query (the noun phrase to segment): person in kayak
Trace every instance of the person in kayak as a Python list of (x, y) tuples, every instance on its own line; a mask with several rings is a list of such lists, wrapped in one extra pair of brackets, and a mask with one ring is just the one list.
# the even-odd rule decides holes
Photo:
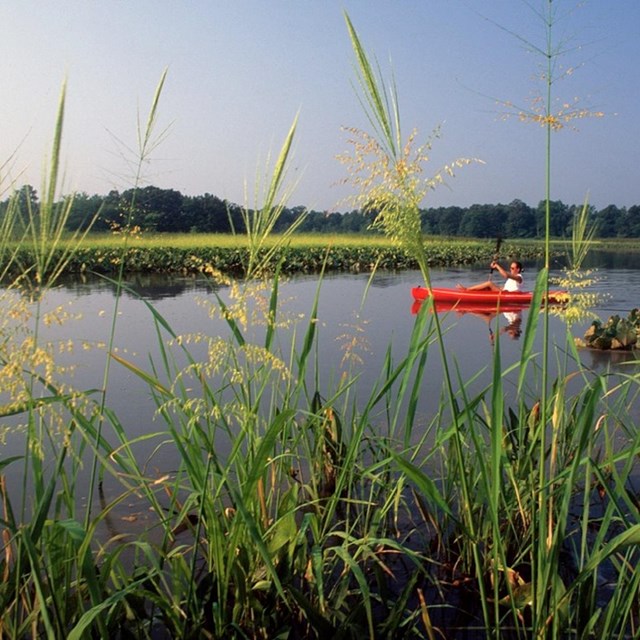
[(490, 263), (491, 270), (497, 270), (507, 280), (502, 288), (497, 285), (490, 280), (479, 284), (466, 287), (458, 284), (456, 288), (467, 291), (495, 291), (518, 292), (523, 291), (523, 286), (524, 282), (522, 274), (523, 267), (520, 261), (512, 261), (510, 265), (510, 271), (508, 272), (495, 260)]

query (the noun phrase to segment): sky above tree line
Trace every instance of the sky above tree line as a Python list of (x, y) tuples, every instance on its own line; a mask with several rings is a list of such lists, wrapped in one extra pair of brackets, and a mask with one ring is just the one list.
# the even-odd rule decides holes
[[(348, 13), (367, 52), (378, 60), (385, 78), (395, 77), (405, 138), (415, 128), (423, 140), (440, 127), (425, 174), (433, 174), (455, 158), (470, 157), (484, 161), (459, 170), (455, 178), (426, 197), (424, 207), (467, 206), (476, 203), (508, 203), (517, 198), (535, 206), (545, 195), (545, 131), (540, 125), (522, 121), (512, 113), (533, 107), (546, 90), (540, 76), (545, 60), (534, 48), (545, 49), (546, 30), (538, 12), (548, 5), (546, 0), (196, 0), (182, 3), (154, 0), (97, 2), (20, 0), (3, 6), (0, 124), (2, 128), (0, 162), (3, 191), (27, 183), (39, 188), (45, 158), (50, 149), (58, 98), (64, 80), (68, 83), (63, 146), (64, 189), (104, 194), (131, 187), (138, 118), (144, 122), (156, 86), (165, 67), (169, 71), (160, 103), (158, 128), (168, 133), (143, 169), (144, 183), (178, 190), (187, 196), (209, 193), (236, 203), (254, 205), (256, 184), (263, 180), (265, 162), (277, 153), (297, 113), (299, 120), (289, 178), (297, 186), (287, 205), (303, 205), (317, 210), (348, 211), (350, 188), (341, 183), (346, 173), (335, 157), (348, 148), (344, 127), (371, 128), (356, 97), (354, 62), (343, 13)], [(586, 198), (599, 209), (609, 204), (628, 206), (640, 203), (640, 41), (636, 34), (640, 19), (639, 0), (554, 0), (553, 44), (564, 53), (556, 58), (552, 111), (558, 112), (565, 104), (604, 116), (577, 118), (552, 135), (552, 199), (579, 204)]]

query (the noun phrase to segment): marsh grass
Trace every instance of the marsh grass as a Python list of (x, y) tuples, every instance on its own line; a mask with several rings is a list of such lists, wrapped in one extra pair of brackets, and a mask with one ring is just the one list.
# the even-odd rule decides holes
[[(142, 248), (178, 248), (182, 249), (199, 248), (245, 248), (250, 244), (245, 234), (216, 233), (180, 234), (139, 232), (130, 238), (130, 245)], [(337, 246), (335, 247), (394, 247), (394, 242), (385, 235), (379, 233), (357, 234), (296, 233), (287, 238), (290, 246), (294, 248)], [(120, 248), (122, 244), (121, 234), (92, 233), (83, 240), (82, 248)], [(517, 253), (536, 250), (537, 255), (542, 255), (540, 249), (544, 247), (544, 240), (512, 240), (504, 240), (503, 248), (506, 253)], [(427, 243), (434, 246), (461, 243), (471, 246), (487, 245), (487, 241), (470, 238), (431, 236), (424, 234), (424, 238)], [(282, 242), (282, 234), (273, 233), (263, 240), (263, 246), (270, 247)], [(608, 240), (605, 246), (620, 246), (621, 251), (627, 249), (632, 245), (627, 239), (618, 241)], [(566, 251), (566, 241), (554, 239), (551, 244), (560, 254)], [(603, 241), (593, 240), (594, 245), (602, 247)], [(495, 249), (494, 241), (489, 248), (489, 255)], [(66, 241), (66, 235), (60, 240), (63, 245)]]
[(603, 303), (607, 295), (594, 293), (590, 290), (599, 280), (597, 273), (593, 270), (582, 268), (589, 251), (592, 247), (597, 229), (589, 220), (589, 209), (588, 204), (586, 200), (583, 207), (576, 213), (572, 222), (572, 233), (567, 252), (568, 264), (561, 274), (551, 280), (554, 285), (566, 291), (571, 292), (563, 308), (551, 309), (551, 313), (559, 313), (564, 319), (570, 328), (579, 322), (597, 317), (592, 309)]
[[(65, 269), (69, 261), (88, 233), (99, 212), (95, 212), (86, 229), (69, 235), (65, 230), (73, 204), (73, 195), (60, 200), (57, 195), (61, 187), (60, 173), (60, 153), (63, 130), (66, 95), (66, 88), (64, 84), (60, 96), (54, 132), (54, 137), (48, 169), (43, 179), (41, 201), (36, 209), (30, 198), (24, 199), (24, 210), (17, 206), (17, 211), (13, 211), (10, 203), (6, 222), (24, 230), (19, 240), (19, 245), (28, 247), (29, 262), (25, 263), (14, 254), (20, 274), (18, 285), (23, 289), (29, 289), (34, 297), (52, 287)], [(10, 229), (7, 238), (14, 238)]]
[[(274, 236), (273, 231), (285, 207), (294, 186), (288, 186), (286, 182), (286, 172), (295, 135), (297, 123), (297, 116), (289, 131), (264, 187), (261, 180), (257, 180), (257, 190), (263, 188), (261, 201), (252, 208), (245, 206), (242, 210), (242, 218), (245, 230), (245, 239), (248, 251), (243, 277), (249, 279), (264, 276), (266, 272), (272, 272), (272, 264), (280, 249), (288, 245), (292, 235), (304, 221), (306, 215), (304, 211), (281, 235)], [(234, 231), (233, 236), (239, 235)], [(232, 224), (232, 219), (230, 215), (229, 219)]]
[[(43, 182), (43, 197), (37, 212), (29, 200), (22, 202), (15, 196), (11, 199), (3, 226), (15, 232), (2, 240), (18, 238), (30, 246), (33, 261), (27, 264), (21, 262), (16, 251), (11, 255), (6, 275), (17, 265), (22, 274), (13, 285), (14, 293), (5, 295), (6, 303), (1, 354), (3, 419), (22, 419), (24, 430), (24, 455), (2, 460), (0, 483), (2, 504), (3, 576), (1, 633), (9, 638), (43, 634), (52, 638), (64, 632), (66, 614), (71, 604), (69, 597), (76, 574), (86, 580), (87, 596), (97, 603), (97, 566), (82, 563), (83, 553), (78, 554), (82, 536), (73, 519), (76, 509), (73, 495), (83, 449), (75, 436), (80, 419), (85, 421), (87, 392), (78, 392), (57, 381), (67, 373), (56, 364), (56, 353), (51, 346), (40, 341), (40, 328), (50, 321), (63, 321), (61, 310), (45, 313), (42, 303), (81, 239), (80, 234), (68, 240), (67, 247), (60, 251), (60, 238), (71, 207), (68, 200), (56, 204), (59, 186), (60, 146), (62, 136), (65, 96), (63, 87), (56, 119), (53, 148), (47, 175)], [(5, 475), (14, 466), (20, 466), (18, 486), (22, 489), (17, 500), (8, 494)]]
[[(580, 366), (569, 332), (566, 346), (558, 345), (558, 380), (549, 381), (548, 311), (540, 317), (536, 313), (529, 314), (519, 366), (517, 402), (515, 408), (505, 406), (499, 341), (494, 351), (492, 384), (477, 397), (467, 397), (465, 380), (457, 380), (460, 395), (455, 393), (437, 315), (434, 327), (445, 371), (444, 396), (451, 412), (451, 425), (443, 434), (445, 470), (444, 518), (437, 534), (457, 581), (469, 576), (480, 601), (470, 613), (489, 634), (557, 638), (573, 627), (579, 635), (605, 629), (607, 634), (632, 634), (636, 624), (636, 606), (629, 604), (638, 597), (635, 581), (623, 563), (617, 576), (625, 594), (620, 600), (628, 603), (614, 629), (610, 601), (598, 608), (593, 599), (587, 620), (572, 615), (571, 602), (582, 597), (581, 585), (595, 581), (594, 566), (618, 554), (636, 553), (625, 541), (637, 539), (638, 507), (624, 508), (625, 529), (621, 532), (615, 517), (598, 518), (601, 534), (594, 545), (587, 532), (602, 508), (591, 499), (592, 476), (602, 473), (601, 460), (595, 461), (594, 452), (603, 441), (611, 443), (616, 426), (607, 424), (605, 380), (597, 375), (585, 381), (583, 392), (569, 393), (568, 361)], [(398, 159), (397, 145), (390, 132), (399, 131), (397, 102), (389, 109), (354, 30), (347, 19), (365, 94), (364, 103), (379, 139), (364, 137), (368, 142), (360, 147), (356, 141), (357, 158), (377, 147), (385, 167), (405, 167)], [(388, 235), (424, 262), (425, 249), (418, 229), (412, 223), (414, 202), (389, 186), (381, 188), (392, 204), (379, 197), (375, 179), (356, 180), (363, 187), (362, 200), (382, 203), (380, 224)], [(544, 123), (547, 134), (547, 204), (550, 200), (550, 131), (560, 129), (560, 118), (551, 113), (551, 90), (557, 57), (563, 52), (551, 43), (557, 8), (549, 1), (542, 15), (546, 29), (545, 74), (547, 95)], [(577, 273), (589, 247), (593, 233), (586, 227), (586, 206), (574, 224), (572, 273)], [(548, 285), (549, 250), (549, 209), (547, 205), (545, 265), (538, 276), (532, 308), (537, 308)], [(581, 565), (567, 561), (566, 539), (576, 533), (580, 538), (580, 554), (593, 560)], [(544, 344), (541, 368), (538, 373), (532, 342), (542, 318)], [(531, 398), (526, 381), (532, 370), (541, 378), (538, 391)], [(638, 439), (634, 438), (618, 460), (636, 458)], [(583, 508), (576, 527), (573, 510), (578, 495), (582, 492)], [(425, 192), (412, 182), (412, 195), (420, 199)], [(629, 485), (629, 476), (625, 474), (617, 490)], [(366, 163), (354, 163), (359, 175)], [(621, 416), (622, 407), (615, 407), (611, 414)], [(392, 212), (390, 225), (384, 213)]]
[[(417, 315), (405, 354), (386, 351), (376, 382), (365, 397), (356, 396), (357, 357), (335, 365), (344, 373), (329, 381), (322, 378), (317, 295), (306, 318), (290, 318), (282, 308), (281, 263), (275, 252), (264, 262), (271, 224), (280, 209), (280, 192), (294, 127), (287, 137), (262, 201), (251, 209), (265, 217), (250, 221), (245, 241), (254, 255), (244, 265), (247, 273), (273, 276), (236, 282), (223, 289), (212, 279), (213, 310), (227, 322), (228, 336), (181, 335), (145, 300), (158, 348), (146, 366), (115, 351), (111, 338), (102, 389), (78, 391), (59, 381), (54, 356), (37, 338), (41, 312), (27, 341), (15, 325), (38, 301), (18, 296), (0, 324), (2, 414), (27, 423), (24, 456), (0, 460), (0, 636), (14, 638), (156, 638), (399, 638), (403, 637), (636, 638), (640, 622), (638, 560), (640, 517), (636, 479), (640, 440), (634, 418), (639, 390), (636, 374), (596, 375), (582, 368), (571, 338), (553, 348), (561, 374), (549, 381), (533, 342), (544, 316), (529, 314), (519, 363), (503, 371), (499, 339), (496, 343), (487, 386), (473, 395), (449, 355), (438, 317), (426, 304)], [(144, 380), (156, 407), (156, 430), (134, 440), (122, 418), (109, 409), (107, 385), (117, 366)], [(425, 385), (434, 385), (427, 368), (433, 358), (444, 359), (446, 374), (436, 416), (419, 432), (419, 401)], [(415, 194), (387, 192), (382, 203), (388, 221), (381, 224), (394, 241), (404, 210), (411, 219), (420, 185), (402, 181), (402, 189), (416, 185)], [(399, 113), (374, 91), (371, 106), (393, 159)], [(119, 506), (135, 498), (150, 518), (148, 527), (117, 530), (110, 526)], [(139, 170), (149, 158), (163, 77), (140, 137)], [(372, 71), (351, 23), (346, 20), (355, 55), (368, 74)], [(175, 466), (154, 469), (154, 454), (168, 448), (175, 453)], [(7, 487), (6, 474), (18, 470), (22, 492), (16, 498)], [(533, 308), (538, 307), (547, 286), (544, 269), (536, 284)], [(424, 269), (429, 257), (420, 237), (411, 239)], [(126, 253), (124, 249), (114, 285), (123, 292)], [(150, 459), (138, 460), (137, 445), (155, 443)], [(505, 385), (517, 388), (513, 406), (506, 405)], [(88, 481), (90, 486), (88, 505), (76, 500)], [(41, 273), (54, 273), (42, 251)], [(137, 242), (136, 234), (125, 237), (126, 247)]]
[(351, 127), (346, 128), (351, 151), (340, 154), (339, 159), (345, 166), (349, 177), (345, 179), (359, 190), (353, 199), (358, 208), (374, 213), (373, 228), (381, 229), (388, 238), (408, 252), (416, 261), (427, 285), (429, 281), (429, 264), (421, 227), (420, 206), (428, 192), (443, 184), (446, 176), (453, 177), (456, 169), (466, 166), (475, 160), (460, 157), (439, 170), (431, 177), (424, 178), (424, 164), (428, 162), (433, 140), (439, 136), (437, 131), (424, 143), (417, 142), (419, 133), (415, 130), (404, 140), (395, 81), (391, 80), (391, 89), (387, 92), (379, 67), (371, 62), (348, 15), (344, 13), (355, 59), (360, 101), (374, 133)]
[[(211, 247), (226, 248), (248, 248), (251, 244), (251, 240), (244, 234), (150, 234), (145, 232), (136, 236), (134, 244), (143, 247), (171, 247), (188, 249), (193, 248)], [(320, 246), (324, 247), (328, 245), (347, 246), (376, 246), (387, 247), (392, 244), (385, 236), (372, 234), (368, 236), (343, 234), (298, 234), (288, 238), (292, 246)], [(119, 245), (118, 239), (112, 235), (94, 234), (87, 241), (86, 246), (93, 247), (108, 248)], [(271, 233), (261, 239), (261, 246), (270, 248), (282, 242), (282, 234)]]
[[(116, 279), (121, 269), (129, 277), (133, 274), (165, 273), (192, 276), (218, 274), (229, 277), (244, 277), (249, 261), (249, 246), (243, 233), (236, 241), (231, 237), (213, 237), (202, 242), (175, 241), (175, 236), (144, 238), (137, 234), (125, 241), (122, 236), (106, 242), (89, 238), (66, 261), (66, 274), (84, 277), (90, 273), (104, 274)], [(263, 242), (254, 261), (268, 266), (272, 274), (277, 264), (282, 274), (333, 272), (372, 272), (376, 268), (387, 270), (418, 269), (418, 263), (412, 254), (388, 240), (369, 242), (360, 238), (338, 238), (322, 235), (298, 239), (295, 234), (288, 238), (282, 236)], [(446, 267), (484, 263), (492, 256), (493, 243), (474, 240), (425, 239), (429, 244), (428, 263), (430, 267)], [(544, 254), (541, 243), (509, 243), (504, 249), (525, 259), (538, 260)], [(16, 257), (22, 262), (29, 262), (30, 251), (20, 247), (14, 248)], [(7, 273), (15, 275), (15, 268)]]

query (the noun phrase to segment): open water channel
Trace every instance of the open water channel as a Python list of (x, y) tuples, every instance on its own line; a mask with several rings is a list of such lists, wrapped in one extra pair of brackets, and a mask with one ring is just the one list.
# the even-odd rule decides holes
[[(304, 330), (316, 295), (318, 295), (319, 379), (326, 395), (346, 367), (345, 354), (351, 354), (351, 362), (358, 373), (357, 396), (366, 399), (378, 375), (390, 344), (396, 361), (405, 354), (416, 317), (412, 310), (411, 287), (422, 284), (419, 272), (378, 273), (371, 279), (369, 274), (326, 275), (319, 289), (317, 277), (297, 277), (280, 284), (281, 313)], [(209, 306), (216, 303), (209, 284), (196, 278), (142, 275), (130, 277), (127, 284), (137, 295), (124, 291), (119, 304), (115, 336), (115, 352), (147, 370), (151, 359), (159, 360), (158, 337), (146, 302), (151, 303), (177, 334), (228, 335), (227, 323), (210, 315)], [(106, 356), (105, 344), (110, 332), (115, 302), (115, 287), (101, 279), (67, 281), (48, 294), (46, 308), (62, 307), (73, 318), (45, 329), (39, 340), (73, 343), (73, 352), (59, 354), (60, 362), (74, 365), (72, 384), (79, 389), (99, 389), (102, 385)], [(510, 319), (451, 312), (441, 315), (445, 345), (452, 366), (458, 369), (461, 380), (469, 380), (481, 372), (472, 385), (479, 391), (489, 383), (494, 342), (499, 339), (504, 369), (519, 361), (523, 341), (516, 331), (508, 331)], [(116, 414), (132, 440), (158, 431), (159, 437), (148, 441), (148, 451), (139, 452), (159, 474), (172, 471), (176, 465), (171, 448), (156, 448), (164, 425), (155, 417), (155, 407), (146, 384), (121, 365), (112, 363), (106, 403)], [(625, 315), (640, 303), (640, 257), (615, 254), (596, 257), (598, 290), (608, 295), (594, 312), (604, 320), (614, 313)], [(415, 430), (428, 423), (439, 409), (442, 374), (441, 359), (435, 351), (428, 361), (425, 380), (435, 382), (424, 387)], [(584, 350), (581, 354), (583, 364), (598, 371), (640, 371), (632, 356)], [(470, 284), (488, 278), (488, 269), (435, 269), (432, 274), (432, 286), (452, 287), (459, 283)], [(25, 453), (22, 435), (6, 421), (3, 426), (9, 428), (0, 447), (0, 459)], [(567, 327), (560, 318), (550, 317), (550, 342), (565, 344)], [(525, 265), (526, 283), (532, 287), (536, 270), (535, 265)], [(570, 328), (574, 336), (582, 337), (589, 321)], [(541, 327), (536, 337), (536, 350), (543, 350)], [(229, 298), (227, 288), (216, 290), (223, 299)], [(521, 319), (523, 330), (530, 312), (525, 309)]]

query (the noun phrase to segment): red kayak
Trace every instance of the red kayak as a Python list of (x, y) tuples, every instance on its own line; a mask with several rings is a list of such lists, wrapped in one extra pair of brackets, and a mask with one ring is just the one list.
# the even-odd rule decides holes
[[(522, 308), (530, 305), (533, 297), (532, 292), (482, 291), (472, 291), (455, 288), (439, 288), (413, 287), (412, 292), (413, 298), (420, 303), (430, 297), (437, 303), (447, 303), (457, 304), (466, 308), (471, 305), (476, 305), (484, 307), (501, 308), (518, 306)], [(549, 302), (557, 304), (564, 302), (567, 296), (565, 291), (550, 291), (548, 297)]]

